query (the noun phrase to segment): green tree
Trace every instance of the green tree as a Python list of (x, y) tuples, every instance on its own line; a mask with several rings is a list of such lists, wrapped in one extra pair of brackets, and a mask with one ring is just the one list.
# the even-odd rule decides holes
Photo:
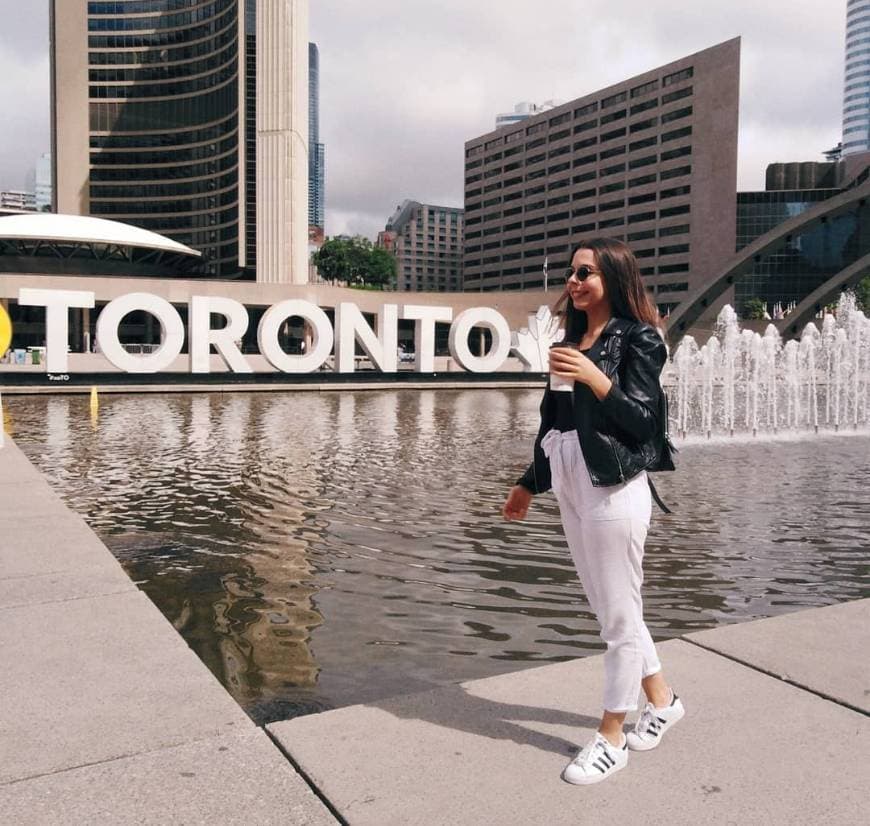
[(361, 236), (350, 238), (332, 238), (327, 240), (313, 256), (313, 261), (322, 277), (334, 282), (339, 281), (351, 286), (384, 289), (393, 285), (396, 272), (395, 259), (387, 251), (374, 247), (370, 240)]
[(766, 308), (766, 302), (757, 297), (747, 299), (743, 306), (743, 318), (756, 320), (765, 318)]
[(854, 286), (854, 291), (856, 296), (858, 308), (867, 315), (870, 316), (870, 276), (866, 276)]

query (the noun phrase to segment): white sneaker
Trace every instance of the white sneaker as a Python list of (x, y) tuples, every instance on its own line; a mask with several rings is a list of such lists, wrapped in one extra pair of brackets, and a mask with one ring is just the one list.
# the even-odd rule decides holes
[(593, 738), (579, 751), (577, 755), (563, 770), (562, 779), (572, 784), (583, 785), (600, 782), (609, 776), (627, 765), (628, 755), (627, 741), (620, 747), (613, 746), (600, 732), (596, 732)]
[(627, 745), (631, 750), (642, 751), (653, 749), (658, 745), (666, 731), (684, 716), (685, 710), (681, 701), (672, 690), (673, 700), (663, 708), (656, 708), (652, 703), (648, 703), (637, 720), (633, 731), (627, 734)]

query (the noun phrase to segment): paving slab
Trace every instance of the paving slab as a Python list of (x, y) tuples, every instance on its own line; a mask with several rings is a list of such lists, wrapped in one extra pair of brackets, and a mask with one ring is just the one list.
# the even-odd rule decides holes
[(354, 825), (371, 824), (549, 824), (731, 824), (858, 823), (866, 818), (866, 791), (870, 777), (870, 718), (685, 641), (673, 639), (658, 646), (668, 677), (686, 704), (687, 715), (656, 751), (631, 754), (627, 768), (604, 783), (585, 787), (570, 786), (559, 775), (576, 746), (586, 741), (596, 726), (603, 678), (602, 656), (541, 667), (414, 695), (284, 721), (268, 727), (292, 758), (344, 818)]
[(63, 572), (5, 578), (0, 574), (0, 609), (68, 600), (73, 599), (136, 591), (137, 587), (119, 565), (100, 564)]
[(137, 590), (124, 593), (3, 609), (0, 613), (0, 649), (4, 653), (0, 679), (0, 783), (30, 777), (250, 728), (254, 725), (146, 596)]
[(332, 826), (338, 822), (260, 729), (243, 735), (215, 738), (0, 786), (0, 806), (3, 822), (20, 826), (52, 826), (63, 824), (208, 824), (258, 826)]
[(716, 628), (686, 635), (688, 640), (870, 714), (870, 598), (790, 613), (767, 619)]

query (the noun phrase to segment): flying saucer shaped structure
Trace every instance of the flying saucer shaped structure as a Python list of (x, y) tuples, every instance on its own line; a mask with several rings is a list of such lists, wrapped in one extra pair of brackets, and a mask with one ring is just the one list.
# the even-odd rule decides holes
[(203, 257), (200, 252), (154, 232), (119, 222), (85, 216), (44, 213), (33, 213), (0, 217), (0, 272), (41, 273), (52, 274), (169, 277), (195, 277), (202, 274)]

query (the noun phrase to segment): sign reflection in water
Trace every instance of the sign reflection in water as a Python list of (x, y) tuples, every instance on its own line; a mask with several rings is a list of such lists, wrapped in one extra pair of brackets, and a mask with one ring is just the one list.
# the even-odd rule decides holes
[[(103, 396), (95, 424), (86, 397), (7, 399), (7, 426), (20, 445), (114, 551), (130, 574), (255, 720), (267, 720), (597, 652), (603, 649), (565, 547), (553, 496), (538, 496), (527, 522), (505, 524), (498, 513), (507, 490), (529, 459), (540, 399), (538, 391), (435, 391), (145, 396)], [(870, 436), (863, 434), (819, 438), (733, 441), (683, 445), (680, 471), (657, 478), (664, 499), (677, 507), (673, 517), (655, 517), (647, 547), (645, 597), (649, 626), (658, 640), (705, 627), (870, 595), (864, 558), (870, 518)]]

